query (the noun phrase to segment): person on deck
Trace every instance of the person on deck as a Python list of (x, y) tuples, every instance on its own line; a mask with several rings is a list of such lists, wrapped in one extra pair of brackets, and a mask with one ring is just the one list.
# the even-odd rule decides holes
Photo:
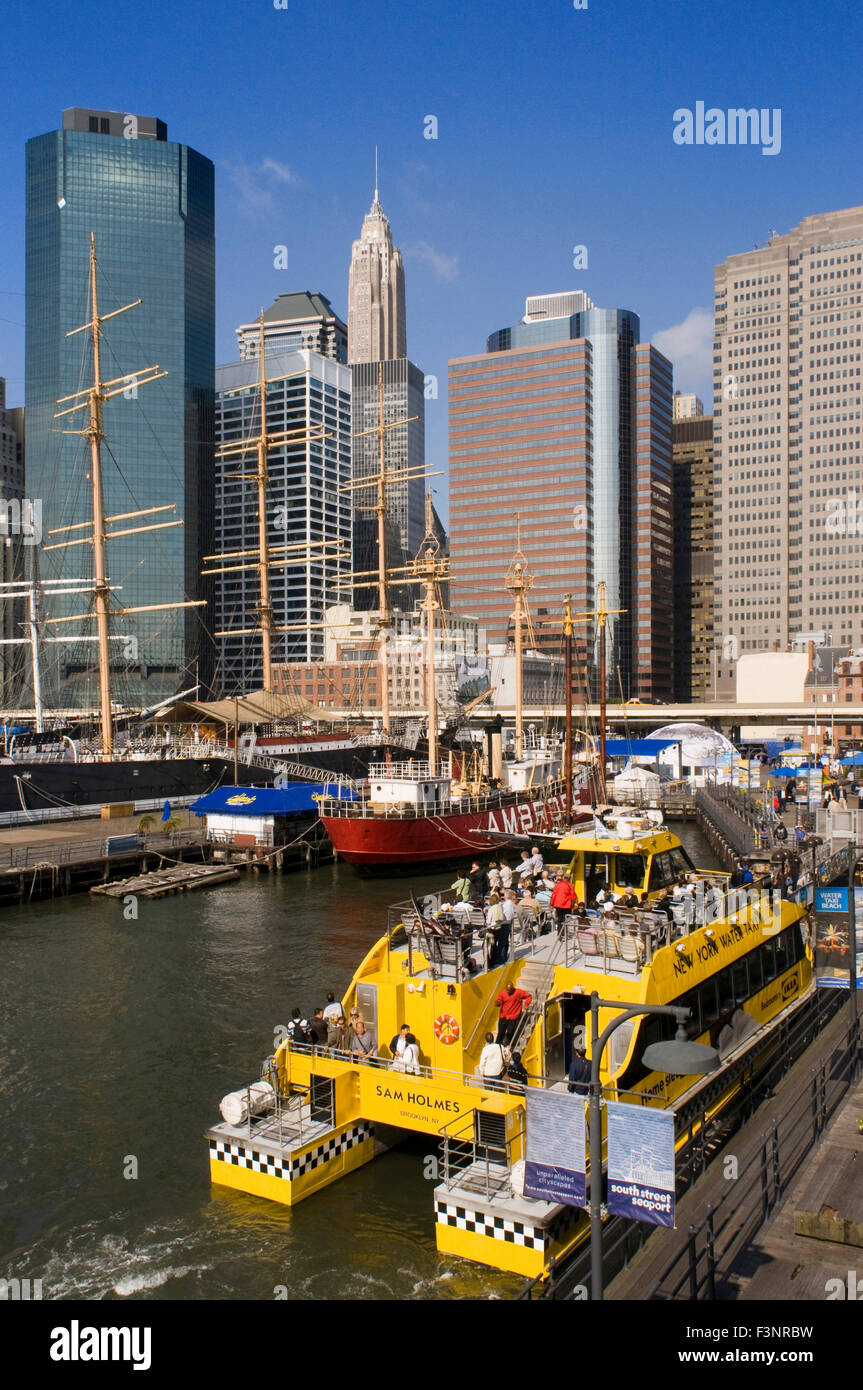
[(482, 898), (486, 894), (488, 883), (488, 876), (485, 870), (478, 861), (473, 861), (468, 877), (471, 885), (471, 891), (473, 895), (478, 895)]
[(351, 1030), (350, 1049), (352, 1057), (363, 1060), (371, 1056), (374, 1051), (374, 1042), (371, 1033), (366, 1030), (362, 1019), (358, 1018), (353, 1022)]
[(496, 1041), (501, 1044), (507, 1044), (514, 1034), (520, 1018), (524, 1010), (529, 1008), (532, 997), (530, 993), (517, 988), (511, 981), (498, 995), (495, 1002), (500, 1011), (499, 1023)]
[(525, 880), (532, 878), (534, 874), (534, 864), (532, 858), (525, 849), (521, 852), (521, 862), (517, 869), (517, 873), (520, 885), (524, 884)]
[(326, 996), (327, 1002), (323, 1010), (323, 1017), (329, 1024), (330, 1020), (337, 1022), (342, 1013), (341, 1004), (337, 1003), (333, 992), (328, 992)]
[(481, 1052), (478, 1071), (480, 1078), (487, 1080), (499, 1080), (504, 1074), (506, 1067), (506, 1063), (502, 1046), (494, 1040), (494, 1035), (488, 1031), (485, 1035), (485, 1045)]
[(591, 1074), (591, 1063), (587, 1060), (584, 1047), (574, 1048), (569, 1074), (568, 1092), (584, 1096), (588, 1094), (588, 1084)]
[(506, 859), (501, 858), (499, 862), (499, 868), (501, 885), (505, 891), (512, 887), (513, 875), (513, 870)]
[(550, 900), (550, 905), (555, 911), (558, 928), (562, 925), (567, 914), (571, 911), (574, 901), (574, 891), (571, 883), (567, 878), (562, 876), (555, 883)]
[(417, 1040), (410, 1032), (407, 1024), (402, 1024), (398, 1034), (393, 1037), (390, 1044), (390, 1050), (393, 1055), (392, 1070), (405, 1072), (413, 1074), (419, 1074), (419, 1052)]
[(468, 901), (473, 891), (470, 880), (466, 875), (462, 874), (450, 887), (462, 901)]

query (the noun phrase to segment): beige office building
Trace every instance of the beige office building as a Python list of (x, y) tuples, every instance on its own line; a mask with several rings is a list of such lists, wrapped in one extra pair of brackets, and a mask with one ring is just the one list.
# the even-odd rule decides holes
[(786, 235), (771, 234), (766, 247), (731, 257), (715, 271), (714, 410), (714, 625), (721, 692), (739, 654), (774, 647), (786, 651), (800, 634), (825, 634), (821, 640), (851, 647), (863, 645), (863, 451), (860, 366), (863, 361), (863, 207), (809, 217)]
[(393, 246), (390, 225), (381, 205), (376, 187), (372, 207), (363, 222), (360, 238), (353, 243), (349, 279), (348, 326), (348, 364), (376, 362), (407, 357), (404, 274), (401, 252)]

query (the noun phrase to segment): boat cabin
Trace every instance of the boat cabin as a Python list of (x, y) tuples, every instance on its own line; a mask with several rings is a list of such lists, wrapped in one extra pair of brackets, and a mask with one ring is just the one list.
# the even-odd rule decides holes
[(369, 799), (372, 812), (401, 809), (408, 814), (423, 815), (449, 805), (451, 798), (451, 779), (448, 772), (440, 768), (432, 770), (427, 762), (412, 761), (405, 763), (385, 763), (371, 764), (369, 768)]
[(651, 898), (677, 883), (681, 875), (693, 872), (694, 866), (677, 836), (646, 816), (637, 815), (595, 818), (593, 831), (562, 837), (559, 846), (559, 858), (564, 862), (569, 855), (569, 876), (577, 897), (586, 903), (593, 899), (606, 882), (614, 893), (636, 892), (642, 900), (645, 895)]

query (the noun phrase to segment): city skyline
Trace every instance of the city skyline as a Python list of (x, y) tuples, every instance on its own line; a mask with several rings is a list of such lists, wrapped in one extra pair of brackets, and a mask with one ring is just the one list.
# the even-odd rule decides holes
[[(597, 303), (638, 303), (644, 335), (674, 362), (676, 386), (701, 396), (709, 410), (713, 266), (818, 212), (858, 204), (852, 153), (860, 141), (861, 116), (846, 76), (861, 39), (847, 29), (840, 4), (824, 6), (813, 32), (804, 14), (757, 4), (747, 7), (745, 31), (672, 6), (623, 3), (582, 12), (563, 5), (538, 17), (511, 3), (477, 15), (443, 2), (429, 31), (421, 16), (400, 12), (397, 26), (371, 26), (343, 2), (313, 16), (299, 1), (285, 12), (264, 4), (243, 10), (219, 1), (207, 7), (207, 24), (156, 2), (144, 20), (106, 12), (95, 35), (85, 16), (65, 12), (62, 44), (49, 25), (38, 41), (26, 16), (8, 18), (4, 32), (22, 60), (10, 70), (7, 139), (0, 154), (0, 184), (9, 195), (0, 230), (2, 246), (0, 360), (13, 406), (23, 400), (23, 238), (21, 150), (26, 139), (56, 125), (60, 109), (82, 99), (100, 108), (154, 110), (217, 164), (217, 362), (235, 360), (235, 327), (282, 292), (319, 289), (346, 319), (349, 248), (374, 189), (374, 145), (380, 145), (380, 196), (398, 236), (411, 288), (411, 357), (439, 381), (439, 395), (427, 402), (429, 462), (438, 467), (446, 458), (446, 360), (481, 350), (488, 326), (529, 293), (584, 288)], [(781, 151), (770, 159), (754, 148), (676, 145), (674, 111), (694, 107), (700, 98), (721, 107), (783, 108)], [(297, 45), (326, 50), (331, 83), (340, 96), (322, 115), (311, 75), (299, 74), (299, 96), (286, 119), (273, 81), (287, 51)], [(531, 113), (502, 114), (493, 93), (519, 78), (527, 59), (544, 78), (533, 86)], [(687, 54), (687, 68), (643, 69), (641, 52), (666, 44), (673, 24), (674, 48)], [(620, 85), (603, 81), (610, 62), (627, 81), (633, 120), (619, 120)], [(373, 54), (387, 80), (389, 99), (382, 107), (367, 76)], [(252, 97), (237, 82), (253, 61), (261, 75)], [(567, 75), (573, 61), (580, 63), (580, 100), (573, 105)], [(199, 67), (181, 60), (194, 36), (206, 61)], [(288, 268), (276, 270), (274, 246), (287, 246)], [(435, 480), (437, 507), (447, 513), (444, 482)], [(464, 41), (462, 58), (451, 42), (456, 31)]]

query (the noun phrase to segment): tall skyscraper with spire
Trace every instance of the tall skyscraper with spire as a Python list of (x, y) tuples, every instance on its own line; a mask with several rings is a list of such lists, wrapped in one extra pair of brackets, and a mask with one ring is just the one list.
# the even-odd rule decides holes
[(376, 157), (376, 170), (374, 198), (371, 208), (364, 220), (360, 238), (353, 243), (349, 282), (348, 329), (349, 364), (385, 361), (406, 357), (405, 293), (403, 263), (400, 251), (393, 245), (390, 225), (379, 200)]
[[(369, 487), (356, 488), (353, 494), (354, 513), (353, 528), (354, 565), (360, 571), (373, 571), (378, 565), (375, 479), (379, 472), (381, 401), (382, 394), (388, 473), (402, 475), (387, 484), (388, 513), (386, 559), (388, 570), (402, 565), (416, 554), (424, 533), (424, 377), (420, 368), (407, 359), (404, 273), (401, 252), (393, 246), (390, 225), (379, 200), (376, 151), (374, 200), (364, 221), (360, 238), (353, 243), (349, 280), (348, 327), (348, 363), (351, 367), (353, 435), (352, 468), (354, 481), (369, 477)], [(372, 589), (358, 587), (354, 595), (357, 608), (368, 609), (375, 601)]]

